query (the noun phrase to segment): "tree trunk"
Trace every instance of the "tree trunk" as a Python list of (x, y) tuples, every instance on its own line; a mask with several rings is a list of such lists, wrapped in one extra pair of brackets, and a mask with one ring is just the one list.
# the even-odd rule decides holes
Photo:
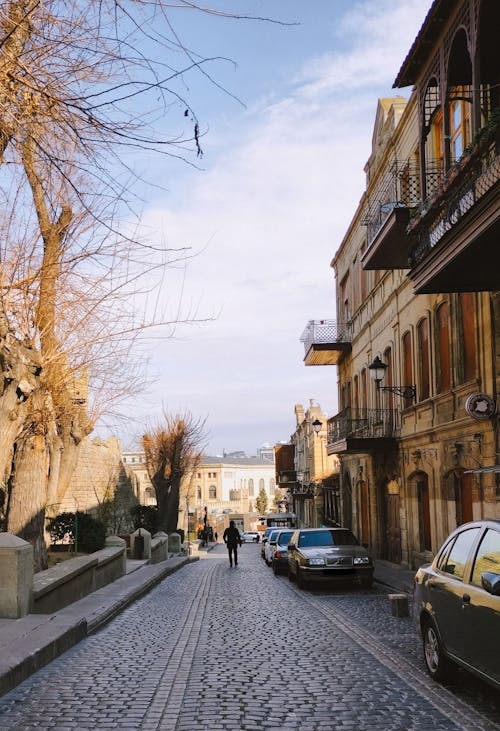
[(29, 413), (22, 433), (16, 441), (9, 485), (9, 494), (7, 510), (7, 531), (32, 543), (34, 550), (34, 571), (40, 571), (47, 567), (47, 555), (44, 536), (45, 510), (47, 497), (48, 476), (50, 460), (50, 433), (54, 428), (50, 423), (52, 418), (51, 399), (46, 391), (39, 389), (31, 396)]

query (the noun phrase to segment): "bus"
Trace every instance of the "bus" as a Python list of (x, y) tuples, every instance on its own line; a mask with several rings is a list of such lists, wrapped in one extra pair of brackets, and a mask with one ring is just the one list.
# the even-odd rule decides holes
[(291, 528), (295, 527), (295, 514), (287, 512), (280, 512), (276, 513), (272, 513), (259, 517), (259, 524), (258, 529), (264, 531), (266, 527), (276, 527)]

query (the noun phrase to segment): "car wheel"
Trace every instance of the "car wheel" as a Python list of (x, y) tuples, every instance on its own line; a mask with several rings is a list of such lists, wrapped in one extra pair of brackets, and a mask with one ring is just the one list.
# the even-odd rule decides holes
[(361, 583), (361, 587), (365, 589), (371, 589), (373, 585), (373, 577), (368, 578), (362, 579)]
[(277, 563), (274, 561), (273, 560), (272, 567), (274, 575), (278, 575), (279, 573), (279, 569)]
[(450, 677), (452, 666), (448, 658), (444, 655), (441, 642), (435, 625), (432, 620), (427, 619), (423, 627), (423, 649), (425, 662), (427, 671), (434, 680), (440, 682)]
[(290, 582), (295, 582), (296, 578), (296, 576), (293, 571), (289, 563), (288, 573), (288, 577)]

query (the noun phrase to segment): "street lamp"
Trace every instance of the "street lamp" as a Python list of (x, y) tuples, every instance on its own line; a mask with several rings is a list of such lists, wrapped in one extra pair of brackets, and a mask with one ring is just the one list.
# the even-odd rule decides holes
[(384, 378), (388, 365), (383, 362), (377, 355), (373, 361), (368, 367), (371, 377), (374, 381), (378, 390), (385, 390), (396, 394), (405, 399), (416, 400), (416, 388), (414, 385), (404, 386), (381, 386), (380, 384)]
[(316, 419), (316, 420), (312, 422), (312, 426), (315, 433), (318, 434), (321, 430), (322, 426), (323, 426), (321, 421), (318, 419)]

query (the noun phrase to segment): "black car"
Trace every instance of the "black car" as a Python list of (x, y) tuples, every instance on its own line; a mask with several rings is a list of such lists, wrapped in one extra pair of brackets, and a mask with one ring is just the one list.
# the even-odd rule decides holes
[(344, 528), (315, 528), (295, 530), (288, 546), (288, 574), (290, 581), (297, 581), (298, 587), (303, 587), (312, 582), (331, 583), (347, 582), (368, 588), (372, 586), (374, 567), (373, 561), (365, 546), (361, 545), (352, 532)]
[(465, 524), (450, 534), (431, 564), (420, 568), (415, 576), (414, 605), (416, 620), (423, 639), (424, 656), (427, 670), (432, 677), (439, 681), (446, 679), (456, 663), (500, 689), (500, 520), (484, 520)]

